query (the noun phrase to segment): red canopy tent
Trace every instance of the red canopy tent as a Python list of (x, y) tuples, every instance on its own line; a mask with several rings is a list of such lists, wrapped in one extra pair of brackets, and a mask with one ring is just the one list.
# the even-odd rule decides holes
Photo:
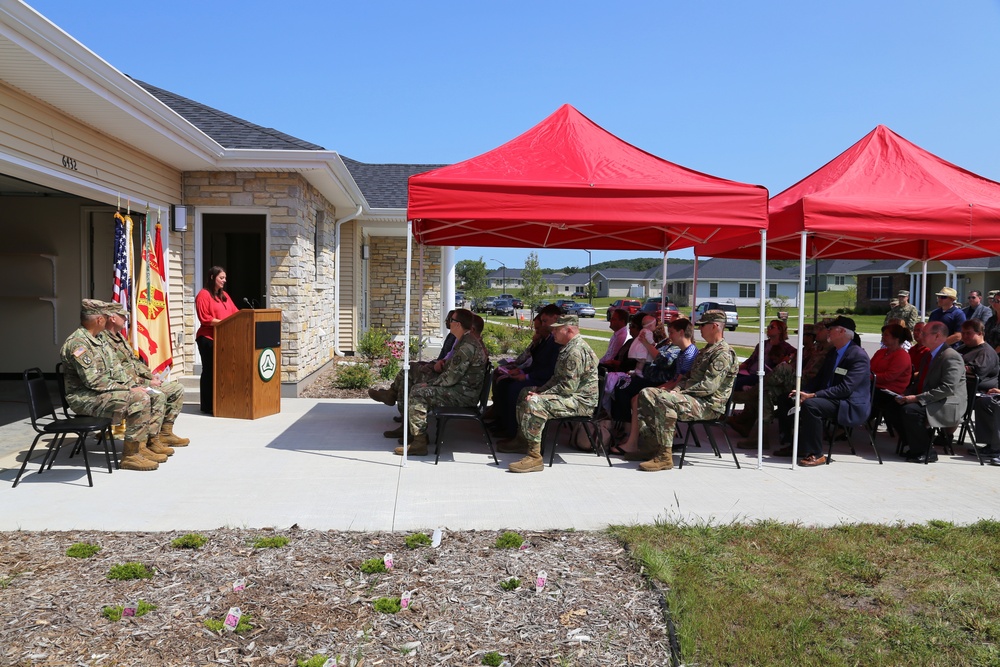
[(645, 250), (663, 251), (723, 240), (767, 228), (766, 191), (763, 187), (734, 182), (684, 168), (641, 150), (609, 133), (567, 103), (530, 130), (497, 148), (469, 160), (410, 177), (408, 189), (408, 214), (417, 243), (429, 245)]
[[(673, 164), (639, 149), (608, 132), (567, 104), (520, 136), (478, 157), (408, 178), (408, 218), (412, 232), (408, 234), (405, 330), (409, 337), (411, 240), (430, 245), (638, 250), (663, 251), (665, 275), (667, 251), (767, 231), (767, 191), (763, 187), (721, 179)], [(403, 370), (409, 367), (408, 345)], [(408, 434), (404, 436), (404, 453), (408, 443)]]

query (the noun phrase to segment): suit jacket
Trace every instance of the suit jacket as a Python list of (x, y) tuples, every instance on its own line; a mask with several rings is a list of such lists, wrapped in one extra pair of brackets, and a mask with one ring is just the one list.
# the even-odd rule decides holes
[(917, 395), (917, 400), (926, 410), (928, 424), (933, 427), (948, 427), (957, 426), (961, 421), (967, 406), (967, 388), (965, 378), (965, 365), (962, 356), (952, 348), (944, 346), (931, 363), (927, 371), (923, 386), (924, 391)]
[(864, 422), (869, 416), (871, 404), (871, 381), (870, 360), (864, 349), (856, 345), (848, 344), (840, 363), (836, 363), (837, 351), (834, 347), (828, 353), (821, 369), (806, 391), (815, 392), (816, 397), (839, 401), (837, 423), (843, 426), (857, 426)]

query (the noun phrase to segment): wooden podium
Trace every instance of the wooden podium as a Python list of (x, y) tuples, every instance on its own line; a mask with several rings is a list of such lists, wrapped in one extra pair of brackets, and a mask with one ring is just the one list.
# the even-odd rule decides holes
[(254, 419), (279, 413), (281, 388), (280, 373), (281, 311), (277, 309), (245, 309), (223, 320), (214, 326), (214, 388), (213, 407), (215, 417)]

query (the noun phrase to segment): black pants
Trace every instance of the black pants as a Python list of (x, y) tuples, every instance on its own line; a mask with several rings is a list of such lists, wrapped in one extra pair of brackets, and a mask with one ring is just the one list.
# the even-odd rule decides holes
[(209, 414), (213, 413), (213, 401), (214, 379), (213, 373), (214, 349), (214, 341), (206, 337), (197, 337), (196, 342), (202, 362), (202, 370), (200, 378), (200, 407), (201, 411)]
[(617, 386), (614, 390), (612, 401), (612, 407), (611, 416), (615, 421), (630, 422), (632, 415), (631, 400), (644, 389), (650, 387), (657, 386), (663, 383), (655, 383), (645, 378), (634, 376), (630, 381), (627, 387)]
[(801, 403), (800, 408), (801, 413), (799, 427), (799, 455), (804, 458), (813, 455), (817, 457), (823, 456), (823, 419), (836, 420), (840, 401), (814, 397)]
[(908, 457), (918, 457), (923, 455), (931, 449), (931, 441), (925, 406), (918, 403), (910, 403), (898, 407), (891, 417), (893, 426), (900, 435)]

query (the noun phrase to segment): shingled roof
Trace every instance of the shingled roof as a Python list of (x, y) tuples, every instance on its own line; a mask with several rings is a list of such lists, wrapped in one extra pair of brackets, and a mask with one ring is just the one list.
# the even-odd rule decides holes
[(321, 146), (305, 141), (271, 128), (263, 127), (213, 108), (133, 78), (136, 83), (225, 148), (241, 149), (290, 150), (326, 150)]
[(432, 170), (445, 165), (425, 164), (371, 164), (359, 162), (341, 155), (343, 161), (371, 207), (405, 209), (407, 205), (408, 190), (407, 186), (408, 178), (412, 175)]

